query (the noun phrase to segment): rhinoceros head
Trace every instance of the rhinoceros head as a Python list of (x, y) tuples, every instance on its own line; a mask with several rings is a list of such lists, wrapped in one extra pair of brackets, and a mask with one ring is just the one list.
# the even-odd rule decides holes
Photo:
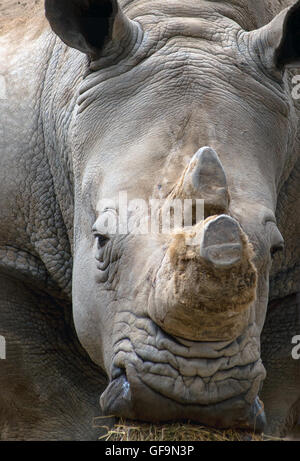
[[(49, 1), (45, 2), (47, 16), (54, 31), (70, 46), (86, 54), (73, 55), (85, 69), (78, 93), (77, 107), (70, 133), (72, 147), (75, 191), (73, 302), (75, 325), (81, 343), (95, 362), (106, 370), (110, 383), (100, 399), (103, 413), (151, 421), (187, 419), (218, 426), (246, 426), (262, 423), (264, 418), (257, 398), (265, 373), (260, 357), (260, 335), (266, 314), (271, 256), (284, 245), (275, 218), (278, 191), (295, 161), (292, 146), (295, 133), (295, 122), (284, 69), (299, 58), (300, 50), (296, 30), (300, 12), (300, 2), (280, 14), (268, 25), (255, 31), (246, 31), (233, 19), (229, 19), (224, 2), (168, 0), (153, 1), (79, 0)], [(169, 216), (170, 227), (164, 227), (163, 216)], [(190, 226), (182, 225), (187, 215)], [(197, 213), (198, 204), (203, 213)]]

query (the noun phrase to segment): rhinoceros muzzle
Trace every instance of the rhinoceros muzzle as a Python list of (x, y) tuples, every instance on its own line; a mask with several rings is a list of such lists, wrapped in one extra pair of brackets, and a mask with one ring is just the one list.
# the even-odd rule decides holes
[[(225, 358), (206, 359), (181, 357), (175, 355), (171, 356), (171, 351), (148, 351), (147, 345), (132, 345), (132, 352), (119, 354), (116, 358), (113, 369), (110, 383), (100, 399), (100, 403), (103, 414), (145, 421), (154, 422), (187, 420), (215, 427), (224, 428), (235, 427), (263, 431), (266, 421), (262, 403), (257, 396), (261, 382), (266, 375), (260, 359), (245, 365), (239, 365), (243, 362), (238, 356), (226, 357), (226, 353), (231, 353), (230, 348), (236, 348), (238, 343), (246, 342), (245, 338), (239, 338), (235, 346), (231, 345), (224, 349)], [(178, 338), (167, 338), (166, 342), (176, 341), (181, 342)], [(201, 344), (194, 343), (195, 348), (201, 348)], [(158, 363), (162, 356), (166, 363)], [(206, 355), (205, 344), (203, 348), (203, 355)], [(231, 362), (238, 365), (231, 368)], [(206, 372), (204, 369), (206, 361)]]
[(126, 333), (119, 332), (115, 345), (115, 354), (110, 374), (110, 384), (101, 397), (102, 413), (147, 421), (190, 420), (218, 427), (241, 427), (262, 430), (265, 421), (265, 417), (257, 396), (265, 373), (260, 357), (258, 334), (255, 330), (254, 305), (256, 300), (257, 272), (253, 262), (254, 252), (245, 233), (239, 224), (230, 214), (230, 198), (225, 173), (219, 158), (213, 149), (206, 147), (199, 150), (192, 159), (165, 202), (166, 208), (170, 200), (200, 197), (205, 199), (205, 219), (188, 228), (180, 228), (171, 233), (164, 248), (164, 253), (158, 268), (153, 263), (154, 271), (147, 269), (147, 277), (141, 274), (141, 280), (150, 280), (148, 297), (143, 318), (130, 309), (124, 312), (124, 319), (120, 313), (117, 321), (131, 326)]
[(179, 421), (187, 420), (207, 425), (213, 427), (224, 428), (235, 428), (253, 430), (257, 432), (263, 432), (267, 422), (262, 402), (257, 396), (251, 406), (245, 403), (242, 398), (237, 398), (229, 400), (213, 406), (187, 405), (182, 405), (171, 401), (157, 394), (146, 387), (140, 387), (138, 391), (139, 397), (144, 400), (134, 400), (132, 394), (130, 385), (125, 375), (122, 375), (113, 381), (102, 395), (100, 401), (101, 407), (104, 415), (112, 415), (132, 419), (136, 419), (147, 422), (161, 422), (174, 420)]

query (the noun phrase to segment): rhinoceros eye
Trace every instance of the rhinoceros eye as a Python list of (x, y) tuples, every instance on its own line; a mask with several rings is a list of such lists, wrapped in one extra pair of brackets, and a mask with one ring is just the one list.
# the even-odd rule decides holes
[(107, 236), (97, 234), (95, 237), (97, 243), (97, 247), (99, 250), (105, 247), (106, 244), (108, 243), (109, 239)]

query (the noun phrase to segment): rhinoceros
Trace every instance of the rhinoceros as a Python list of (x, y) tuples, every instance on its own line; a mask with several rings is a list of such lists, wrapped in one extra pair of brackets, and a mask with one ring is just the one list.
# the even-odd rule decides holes
[[(187, 421), (220, 428), (239, 428), (281, 434), (296, 424), (299, 414), (299, 368), (292, 356), (292, 337), (299, 332), (299, 242), (300, 169), (297, 95), (291, 86), (300, 56), (300, 2), (249, 0), (219, 1), (195, 0), (46, 0), (40, 12), (20, 21), (4, 24), (0, 41), (1, 104), (0, 211), (0, 333), (5, 349), (0, 361), (0, 431), (2, 440), (63, 439), (90, 440), (99, 437), (99, 427), (111, 416), (154, 422)], [(162, 233), (161, 219), (175, 201), (184, 202), (192, 225), (173, 227)], [(136, 201), (157, 204), (158, 232), (149, 231), (149, 216), (143, 217)], [(119, 229), (124, 210), (119, 196), (125, 192), (129, 204), (124, 215), (132, 224), (124, 233)], [(203, 200), (202, 217), (195, 213), (196, 202)], [(139, 232), (142, 220), (149, 232)], [(114, 232), (108, 222), (116, 222), (118, 230)]]

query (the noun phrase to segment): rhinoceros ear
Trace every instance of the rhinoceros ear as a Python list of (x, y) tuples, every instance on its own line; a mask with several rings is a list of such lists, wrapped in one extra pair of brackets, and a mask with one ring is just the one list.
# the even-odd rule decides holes
[(288, 66), (296, 66), (300, 64), (300, 0), (291, 7), (284, 10), (278, 15), (268, 24), (260, 29), (249, 33), (253, 36), (254, 47), (265, 65), (270, 68), (281, 71)]
[(117, 0), (45, 0), (45, 10), (46, 16), (54, 32), (69, 46), (92, 56), (98, 56), (107, 44), (112, 41), (116, 42), (128, 41), (133, 30), (133, 23), (125, 16), (120, 7)]

